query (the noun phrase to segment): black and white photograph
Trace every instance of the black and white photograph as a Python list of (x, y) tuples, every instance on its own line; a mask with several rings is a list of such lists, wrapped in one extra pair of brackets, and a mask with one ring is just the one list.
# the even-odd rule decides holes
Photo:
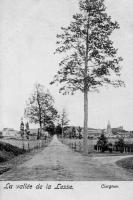
[[(133, 181), (133, 4), (132, 0), (16, 0), (0, 0), (0, 182), (7, 181), (67, 181), (71, 182), (76, 181)], [(58, 186), (70, 189), (68, 184), (63, 186)]]

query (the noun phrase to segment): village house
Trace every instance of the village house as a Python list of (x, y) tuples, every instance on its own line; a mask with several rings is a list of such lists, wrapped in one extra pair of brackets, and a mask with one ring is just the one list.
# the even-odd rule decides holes
[(14, 137), (12, 138), (16, 137), (15, 138), (19, 136), (19, 131), (15, 130), (12, 128), (3, 128), (2, 132), (2, 136), (5, 137)]

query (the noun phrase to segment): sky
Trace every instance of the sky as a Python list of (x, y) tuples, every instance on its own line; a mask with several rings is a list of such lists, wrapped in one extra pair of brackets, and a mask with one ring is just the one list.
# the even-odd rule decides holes
[[(26, 101), (32, 92), (34, 83), (38, 82), (44, 85), (46, 89), (48, 88), (55, 99), (55, 105), (60, 112), (65, 107), (72, 125), (79, 126), (83, 126), (83, 94), (79, 93), (72, 96), (71, 95), (65, 96), (59, 94), (57, 86), (50, 86), (49, 84), (58, 69), (58, 64), (60, 60), (60, 57), (54, 54), (56, 47), (56, 34), (60, 32), (60, 27), (69, 25), (73, 14), (77, 12), (78, 4), (78, 0), (25, 0), (21, 1), (15, 0), (0, 0), (0, 81), (0, 129), (7, 127), (19, 129), (21, 117), (23, 116), (24, 108), (26, 104)], [(111, 38), (114, 42), (115, 47), (118, 48), (119, 55), (123, 57), (124, 61), (122, 63), (122, 74), (121, 78), (125, 81), (126, 87), (117, 89), (111, 87), (100, 89), (100, 93), (89, 93), (88, 98), (89, 107), (88, 110), (88, 126), (95, 128), (105, 128), (109, 119), (112, 127), (124, 126), (123, 127), (128, 130), (133, 130), (133, 77), (133, 71), (132, 67), (133, 59), (133, 4), (132, 0), (106, 0), (107, 11), (120, 25), (120, 29), (114, 32)]]

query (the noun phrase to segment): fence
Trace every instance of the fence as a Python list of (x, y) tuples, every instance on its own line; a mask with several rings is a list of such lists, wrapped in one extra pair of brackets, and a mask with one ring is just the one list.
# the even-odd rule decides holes
[(40, 148), (46, 147), (50, 142), (51, 140), (51, 138), (46, 138), (48, 139), (38, 140), (30, 140), (26, 139), (22, 140), (23, 139), (16, 140), (18, 139), (13, 139), (1, 140), (1, 142), (3, 142), (19, 148), (28, 151), (26, 150), (30, 150)]
[(22, 140), (22, 144), (21, 148), (23, 148), (25, 150), (29, 150), (41, 148), (48, 146), (49, 142), (50, 144), (51, 138), (47, 138), (47, 139), (32, 141), (28, 140), (30, 141), (26, 140), (23, 142)]

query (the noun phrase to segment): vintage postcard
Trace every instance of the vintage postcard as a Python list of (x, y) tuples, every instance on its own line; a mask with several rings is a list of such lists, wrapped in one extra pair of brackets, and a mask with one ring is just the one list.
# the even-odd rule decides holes
[(123, 200), (130, 200), (133, 195), (132, 189), (133, 183), (133, 110), (133, 72), (132, 68), (133, 58), (132, 54), (133, 50), (133, 2), (130, 0), (63, 0), (0, 0), (0, 200), (20, 198), (21, 199), (51, 199), (55, 198), (62, 199), (103, 199), (103, 194), (106, 199), (119, 198)]

